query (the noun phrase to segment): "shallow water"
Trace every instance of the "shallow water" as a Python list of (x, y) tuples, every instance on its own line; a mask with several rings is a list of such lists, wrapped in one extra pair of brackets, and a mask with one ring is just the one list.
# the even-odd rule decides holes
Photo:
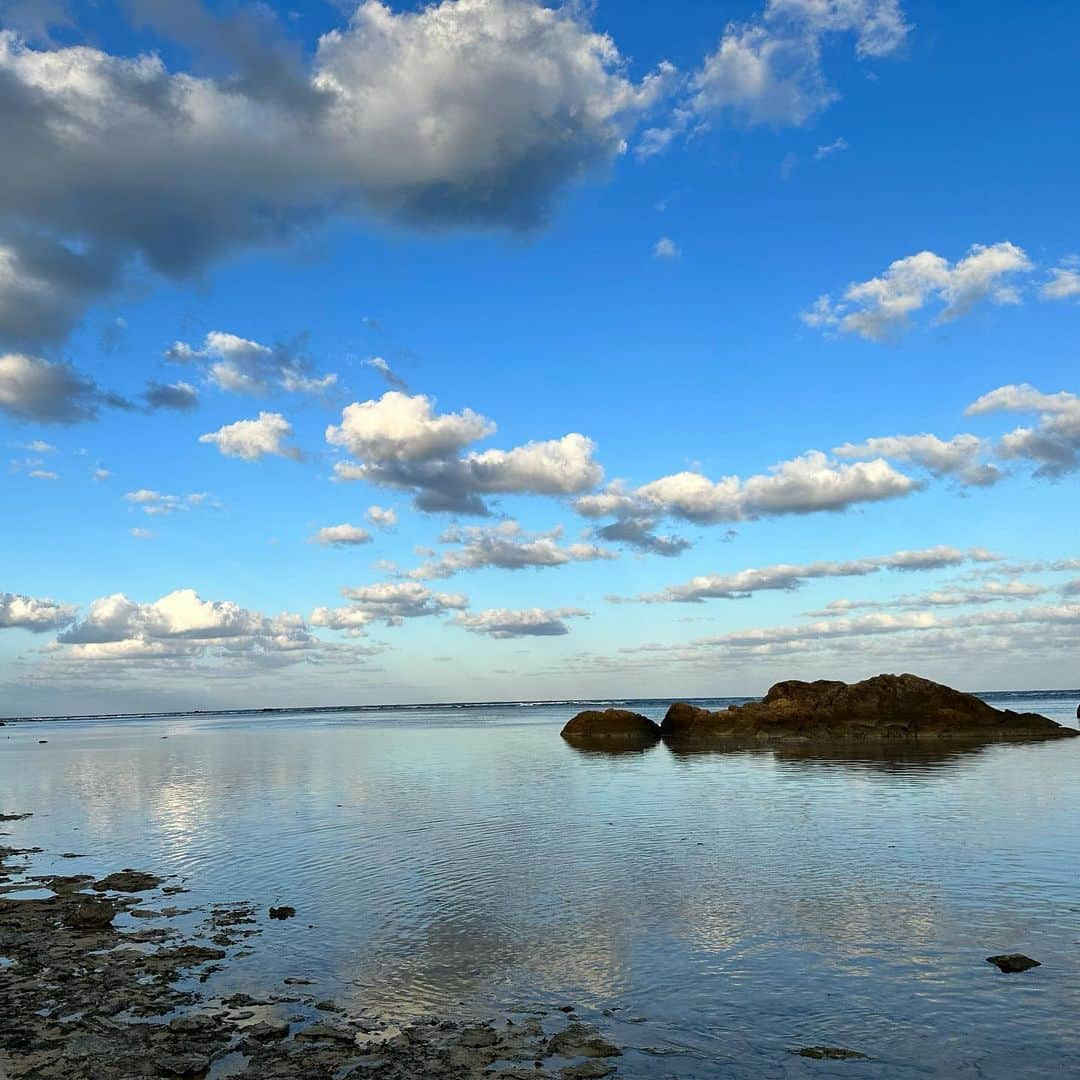
[[(511, 1002), (573, 1003), (628, 1049), (619, 1074), (645, 1077), (786, 1076), (1040, 1076), (1073, 1074), (1080, 1050), (1080, 739), (937, 755), (805, 757), (771, 753), (581, 753), (557, 737), (575, 705), (529, 705), (16, 724), (0, 729), (0, 812), (34, 811), (30, 820), (0, 824), (6, 844), (45, 847), (32, 872), (85, 873), (135, 867), (181, 875), (193, 892), (176, 902), (243, 900), (296, 906), (298, 918), (266, 924), (252, 957), (235, 962), (210, 985), (223, 992), (278, 989), (285, 975), (315, 978), (314, 992), (389, 1015), (491, 1010)], [(1074, 724), (1078, 694), (992, 697), (992, 703)], [(815, 1062), (786, 1052), (811, 1043), (850, 1047), (872, 1056), (867, 1062)], [(1003, 976), (983, 958), (1007, 950), (1026, 952), (1044, 965), (1023, 975)], [(659, 717), (667, 703), (638, 703), (640, 710)]]

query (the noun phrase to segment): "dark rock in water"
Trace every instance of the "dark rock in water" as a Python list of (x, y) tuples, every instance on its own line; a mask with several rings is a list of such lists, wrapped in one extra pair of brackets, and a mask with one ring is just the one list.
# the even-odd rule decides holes
[(605, 710), (586, 710), (573, 717), (563, 728), (560, 735), (569, 742), (593, 743), (598, 741), (625, 744), (645, 745), (658, 742), (662, 731), (655, 722), (644, 716), (627, 710), (610, 708)]
[(62, 920), (65, 926), (76, 929), (103, 929), (110, 926), (117, 913), (117, 907), (110, 901), (88, 896), (77, 896), (63, 909)]
[(111, 891), (131, 893), (147, 891), (154, 889), (162, 883), (162, 879), (148, 873), (128, 869), (124, 869), (95, 882), (93, 888), (98, 891)]
[(561, 1080), (598, 1080), (613, 1073), (617, 1066), (605, 1061), (594, 1059), (575, 1065), (570, 1066), (562, 1070), (560, 1074)]
[(24, 820), (33, 816), (32, 813), (14, 813), (12, 814), (0, 814), (0, 822), (8, 822)]
[(849, 1049), (825, 1046), (810, 1046), (792, 1052), (800, 1056), (821, 1060), (845, 1060), (866, 1059), (867, 1055)]
[(548, 1053), (562, 1057), (585, 1057), (596, 1058), (621, 1056), (622, 1052), (618, 1047), (603, 1039), (596, 1030), (580, 1023), (571, 1023), (567, 1028), (553, 1036), (548, 1043)]
[(1004, 973), (1019, 973), (1041, 965), (1040, 962), (1019, 953), (1003, 954), (988, 957), (987, 962), (994, 964)]
[(155, 1063), (161, 1074), (168, 1076), (188, 1077), (193, 1076), (202, 1076), (210, 1067), (211, 1063), (209, 1057), (195, 1053), (190, 1054), (182, 1054), (164, 1055), (158, 1058)]
[(790, 681), (775, 684), (761, 701), (713, 712), (681, 702), (671, 705), (660, 728), (664, 738), (673, 741), (721, 741), (753, 744), (774, 741), (889, 741), (951, 739), (981, 742), (1072, 737), (1080, 733), (1039, 715), (995, 709), (977, 697), (910, 674), (896, 675), (883, 674), (854, 684), (822, 680), (814, 682)]
[(244, 1033), (247, 1037), (259, 1040), (275, 1040), (284, 1038), (289, 1034), (290, 1026), (288, 1022), (276, 1019), (266, 1019), (244, 1029)]
[(269, 908), (269, 918), (276, 920), (283, 920), (291, 918), (296, 915), (296, 909), (290, 906), (279, 906)]

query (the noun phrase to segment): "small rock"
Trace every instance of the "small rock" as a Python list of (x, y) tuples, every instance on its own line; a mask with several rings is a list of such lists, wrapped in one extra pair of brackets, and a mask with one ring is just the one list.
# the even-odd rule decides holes
[(313, 980), (302, 977), (284, 977), (283, 982), (288, 985), (313, 985)]
[(269, 910), (269, 918), (276, 920), (283, 920), (291, 918), (296, 915), (296, 910), (294, 907), (282, 905), (284, 906), (272, 907)]
[(182, 1077), (200, 1075), (206, 1072), (210, 1066), (210, 1058), (197, 1054), (177, 1054), (175, 1055), (165, 1055), (157, 1058), (156, 1065), (165, 1075)]
[(326, 1023), (316, 1023), (297, 1033), (296, 1038), (304, 1040), (324, 1040), (355, 1043), (356, 1039), (356, 1032)]
[(571, 1023), (567, 1028), (553, 1036), (548, 1043), (548, 1054), (564, 1057), (598, 1057), (621, 1056), (622, 1052), (619, 1048), (602, 1038), (596, 1030), (579, 1023)]
[(64, 925), (76, 929), (103, 929), (110, 926), (117, 913), (117, 907), (110, 901), (86, 896), (75, 898), (73, 902), (66, 906), (62, 915)]
[(867, 1055), (845, 1048), (822, 1046), (810, 1046), (792, 1052), (800, 1056), (820, 1060), (846, 1060), (865, 1059)]
[(326, 1012), (339, 1013), (344, 1010), (332, 1000), (324, 1000), (319, 1002), (315, 1003), (314, 1008), (317, 1010)]
[(566, 1067), (560, 1073), (562, 1080), (594, 1080), (609, 1075), (615, 1071), (615, 1066), (609, 1062), (597, 1060), (593, 1060)]
[(1019, 973), (1041, 965), (1039, 961), (1018, 953), (1002, 954), (988, 957), (987, 962), (994, 964), (1004, 973)]
[(8, 822), (24, 820), (33, 816), (32, 813), (13, 813), (11, 814), (0, 814), (0, 822)]
[(127, 869), (114, 873), (94, 883), (93, 888), (97, 891), (112, 891), (132, 893), (147, 891), (157, 888), (161, 883), (162, 879), (148, 873)]
[(474, 1026), (463, 1029), (458, 1040), (462, 1046), (470, 1048), (483, 1048), (495, 1045), (498, 1041), (498, 1036), (491, 1028), (483, 1026)]
[(267, 1019), (244, 1029), (244, 1033), (247, 1037), (262, 1041), (278, 1040), (288, 1036), (291, 1026), (283, 1020)]

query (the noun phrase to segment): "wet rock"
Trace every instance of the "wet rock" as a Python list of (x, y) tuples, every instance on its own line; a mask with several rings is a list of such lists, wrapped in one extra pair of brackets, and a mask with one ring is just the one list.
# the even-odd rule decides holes
[(650, 745), (658, 741), (661, 734), (660, 728), (655, 722), (640, 714), (627, 710), (610, 708), (605, 710), (587, 710), (579, 713), (570, 720), (561, 731), (562, 737), (569, 742), (582, 744), (614, 742), (619, 744)]
[(244, 1029), (244, 1033), (247, 1037), (261, 1041), (276, 1040), (284, 1038), (289, 1034), (290, 1024), (286, 1021), (275, 1019), (266, 1019)]
[(955, 739), (981, 742), (1075, 737), (1080, 733), (1041, 716), (995, 709), (977, 697), (911, 674), (884, 674), (853, 684), (823, 680), (814, 682), (788, 681), (775, 684), (762, 700), (713, 712), (680, 702), (671, 705), (660, 728), (664, 738), (673, 742), (719, 742), (752, 743), (792, 740), (827, 742)]
[(103, 929), (111, 925), (118, 912), (115, 904), (108, 900), (87, 896), (77, 898), (63, 908), (62, 921), (65, 926), (75, 929)]
[(566, 1067), (560, 1073), (561, 1080), (598, 1080), (613, 1073), (616, 1067), (611, 1063), (600, 1060), (591, 1060), (579, 1064)]
[(283, 905), (284, 906), (272, 907), (269, 910), (269, 917), (274, 920), (283, 920), (295, 917), (297, 911), (294, 907)]
[(553, 1036), (548, 1043), (548, 1054), (564, 1057), (587, 1057), (596, 1058), (600, 1057), (621, 1056), (622, 1052), (618, 1047), (604, 1039), (595, 1029), (580, 1023), (571, 1023), (567, 1028)]
[(987, 962), (995, 965), (1004, 973), (1020, 973), (1042, 965), (1042, 963), (1022, 954), (1013, 953), (1011, 954), (1002, 954), (988, 957)]
[(210, 1058), (196, 1053), (180, 1054), (164, 1055), (157, 1058), (155, 1063), (164, 1075), (181, 1077), (200, 1076), (210, 1068)]
[(313, 985), (313, 980), (302, 977), (285, 977), (282, 982), (288, 985)]
[(355, 1043), (356, 1033), (350, 1029), (322, 1022), (311, 1025), (305, 1029), (297, 1033), (296, 1038), (304, 1040), (325, 1040)]
[(125, 869), (119, 872), (111, 874), (101, 880), (94, 882), (93, 888), (98, 891), (111, 891), (129, 893), (149, 891), (156, 888), (162, 883), (162, 879), (148, 873), (129, 869)]
[(324, 1000), (315, 1003), (314, 1008), (319, 1011), (335, 1013), (340, 1013), (344, 1011), (338, 1004), (331, 1000)]
[(847, 1060), (866, 1059), (867, 1055), (850, 1049), (826, 1046), (811, 1046), (802, 1048), (792, 1052), (800, 1056), (820, 1060)]
[(4, 814), (0, 813), (0, 822), (10, 822), (24, 820), (33, 816), (32, 813), (18, 813)]
[(493, 1046), (498, 1042), (498, 1035), (490, 1027), (482, 1026), (466, 1027), (460, 1034), (459, 1042), (462, 1046), (473, 1048), (481, 1048)]

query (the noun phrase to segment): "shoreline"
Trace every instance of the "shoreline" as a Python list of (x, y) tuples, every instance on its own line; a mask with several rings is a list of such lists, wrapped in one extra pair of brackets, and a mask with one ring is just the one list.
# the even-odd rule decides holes
[[(291, 917), (277, 909), (268, 914), (249, 902), (217, 902), (192, 908), (183, 906), (187, 889), (145, 871), (121, 870), (96, 879), (91, 875), (30, 875), (33, 857), (43, 849), (0, 846), (0, 992), (7, 1014), (0, 1032), (0, 1075), (4, 1080), (175, 1077), (253, 1080), (272, 1077), (309, 1078), (360, 1076), (396, 1080), (421, 1077), (588, 1080), (612, 1074), (623, 1051), (577, 1015), (574, 1006), (530, 1003), (474, 1018), (430, 1016), (399, 1021), (344, 1007), (307, 991), (315, 981), (302, 975), (286, 978), (281, 993), (206, 995), (199, 987), (252, 947), (266, 918)], [(206, 916), (193, 932), (186, 934), (170, 926), (172, 919), (195, 912)], [(114, 926), (112, 921), (130, 915), (138, 924)], [(33, 815), (5, 814), (5, 825)]]

